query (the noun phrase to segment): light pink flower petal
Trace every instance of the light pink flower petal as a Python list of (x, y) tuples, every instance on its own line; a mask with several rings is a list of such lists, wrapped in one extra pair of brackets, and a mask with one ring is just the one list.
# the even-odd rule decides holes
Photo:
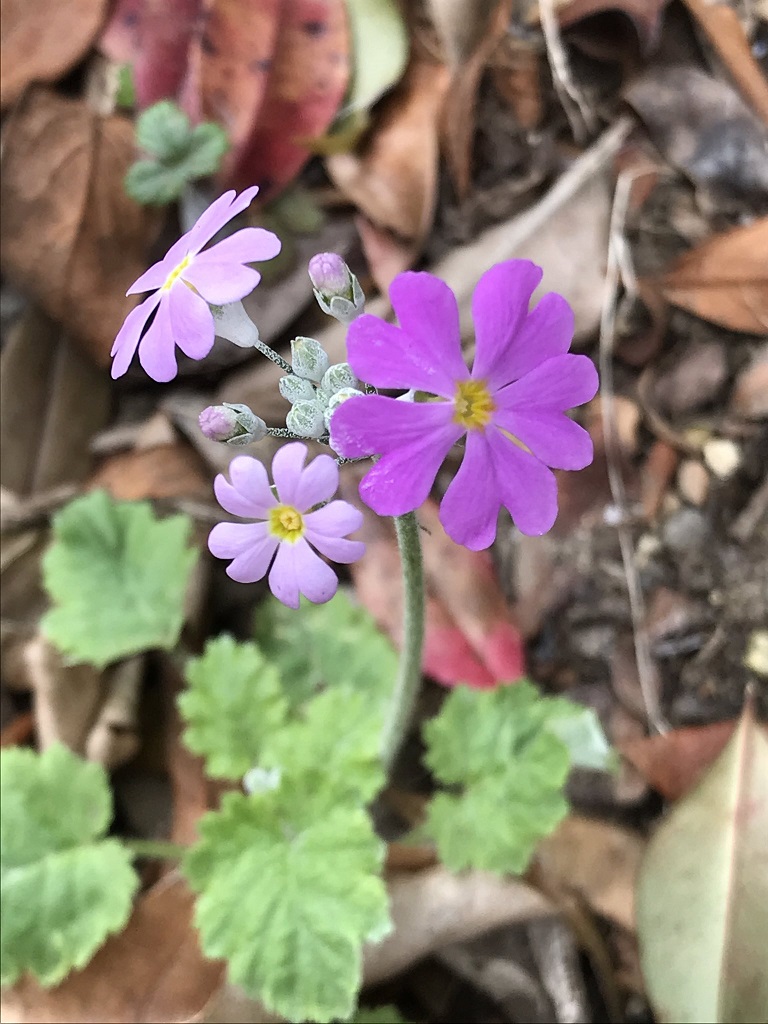
[(200, 217), (190, 231), (183, 237), (186, 247), (186, 251), (196, 253), (228, 223), (238, 214), (244, 211), (250, 204), (258, 192), (258, 187), (254, 186), (245, 190), (237, 197), (234, 190), (230, 190), (216, 199)]
[(494, 467), (484, 432), (472, 431), (467, 436), (466, 449), (460, 468), (449, 486), (441, 503), (439, 517), (448, 535), (457, 543), (465, 546), (472, 550), (484, 550), (492, 544), (496, 535), (498, 515), (501, 503)]
[(331, 537), (306, 530), (305, 539), (329, 559), (338, 563), (348, 564), (357, 561), (365, 552), (365, 543), (338, 537)]
[(216, 525), (211, 532), (208, 543), (209, 549), (216, 557), (227, 558), (234, 557), (231, 563), (226, 569), (227, 576), (241, 583), (253, 583), (263, 578), (268, 570), (273, 556), (279, 544), (278, 539), (269, 534), (265, 523), (251, 524), (236, 524), (222, 523)]
[[(135, 281), (127, 291), (126, 295), (134, 294), (157, 289), (163, 285), (176, 264), (172, 259), (173, 248), (163, 259), (149, 268)], [(177, 262), (179, 263), (183, 255)]]
[(321, 502), (329, 500), (338, 488), (339, 478), (339, 469), (334, 459), (329, 455), (317, 455), (302, 472), (294, 496), (294, 504), (302, 512)]
[(116, 337), (110, 354), (114, 357), (111, 369), (111, 376), (116, 379), (125, 373), (132, 360), (140, 341), (142, 330), (161, 298), (158, 293), (150, 296), (134, 308), (128, 315)]
[(452, 439), (446, 443), (446, 451), (465, 431), (461, 425), (453, 423), (454, 405), (449, 402), (414, 403), (376, 395), (365, 395), (348, 399), (334, 410), (332, 425), (334, 444), (337, 451), (345, 457), (353, 458), (376, 454), (385, 454), (398, 448), (419, 441), (432, 432), (444, 433)]
[(415, 510), (425, 501), (433, 485), (438, 471), (450, 448), (457, 438), (453, 423), (450, 428), (431, 432), (419, 440), (396, 447), (378, 461), (362, 480), (359, 491), (362, 500), (378, 514), (394, 516)]
[(337, 591), (338, 580), (334, 572), (309, 546), (303, 538), (294, 544), (280, 543), (269, 577), (269, 585), (274, 596), (287, 605), (295, 609), (299, 607), (299, 597), (301, 593), (314, 603), (323, 603), (331, 599)]
[(294, 442), (282, 446), (275, 454), (272, 465), (272, 474), (280, 503), (296, 506), (304, 465), (308, 451), (307, 446), (301, 442)]
[(558, 293), (548, 293), (543, 296), (520, 328), (499, 366), (499, 384), (505, 384), (522, 378), (546, 360), (567, 353), (573, 337), (574, 325), (574, 314), (568, 302)]
[(249, 227), (238, 231), (202, 252), (195, 258), (195, 263), (231, 263), (249, 263), (269, 260), (278, 255), (281, 249), (281, 242), (277, 235), (263, 228)]
[(183, 280), (194, 286), (206, 302), (221, 305), (241, 300), (257, 286), (261, 279), (261, 274), (252, 268), (229, 262), (202, 262), (202, 254), (195, 258), (188, 268), (183, 272)]
[(592, 399), (596, 393), (599, 385), (598, 374), (592, 361), (586, 355), (564, 354), (553, 357), (538, 365), (523, 377), (498, 391), (494, 396), (497, 408), (518, 411), (530, 409), (546, 409), (563, 411), (580, 405)]
[(524, 451), (494, 428), (490, 427), (484, 434), (494, 467), (499, 497), (510, 513), (518, 529), (524, 534), (536, 536), (546, 533), (554, 524), (557, 514), (557, 488), (554, 473), (534, 456)]
[(278, 504), (271, 490), (266, 469), (260, 461), (250, 456), (243, 455), (235, 457), (229, 464), (230, 484), (222, 474), (215, 477), (214, 490), (218, 501), (224, 509), (234, 515), (256, 519), (267, 519), (270, 510)]
[(155, 318), (139, 343), (138, 350), (140, 363), (148, 375), (158, 382), (168, 382), (176, 376), (177, 370), (173, 333), (167, 292), (159, 292), (159, 303)]
[(473, 378), (485, 380), (492, 391), (513, 379), (510, 369), (514, 362), (515, 340), (527, 317), (531, 295), (542, 278), (542, 269), (528, 260), (510, 260), (491, 267), (480, 279), (473, 294), (472, 309), (476, 340), (476, 353), (472, 374)]
[(531, 408), (519, 411), (508, 409), (498, 411), (493, 418), (494, 425), (508, 431), (525, 444), (533, 454), (549, 467), (570, 470), (582, 469), (591, 463), (593, 458), (593, 443), (588, 432), (561, 412), (548, 409)]
[(316, 534), (321, 534), (329, 537), (334, 536), (342, 537), (360, 528), (363, 523), (363, 513), (351, 503), (341, 500), (336, 500), (304, 516), (304, 520), (308, 530), (310, 529)]
[(213, 316), (206, 302), (181, 281), (176, 281), (168, 292), (168, 300), (171, 325), (175, 343), (188, 357), (199, 360), (208, 355), (214, 345), (215, 333)]

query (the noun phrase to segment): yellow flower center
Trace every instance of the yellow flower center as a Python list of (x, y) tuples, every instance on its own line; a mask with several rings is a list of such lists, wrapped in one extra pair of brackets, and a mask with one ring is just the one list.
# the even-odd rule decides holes
[(482, 429), (489, 423), (496, 406), (485, 382), (480, 380), (470, 380), (457, 383), (456, 394), (454, 401), (454, 421), (469, 429)]
[(162, 287), (163, 291), (168, 291), (173, 285), (187, 267), (191, 264), (192, 258), (189, 253), (174, 269), (168, 276)]
[(303, 516), (295, 507), (288, 505), (278, 505), (269, 512), (269, 532), (281, 541), (286, 541), (290, 543), (295, 543), (304, 535), (305, 527)]

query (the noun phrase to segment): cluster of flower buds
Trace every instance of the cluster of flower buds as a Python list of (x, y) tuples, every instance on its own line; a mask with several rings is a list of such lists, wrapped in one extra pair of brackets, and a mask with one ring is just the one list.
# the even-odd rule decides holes
[(347, 398), (361, 393), (358, 380), (347, 362), (330, 365), (327, 353), (315, 339), (300, 337), (291, 342), (293, 374), (285, 376), (279, 382), (280, 394), (293, 405), (286, 418), (286, 425), (296, 435), (307, 438), (319, 438), (329, 432), (332, 413)]
[(319, 253), (310, 260), (308, 269), (315, 296), (322, 310), (347, 326), (363, 312), (365, 297), (358, 280), (341, 257), (334, 253)]

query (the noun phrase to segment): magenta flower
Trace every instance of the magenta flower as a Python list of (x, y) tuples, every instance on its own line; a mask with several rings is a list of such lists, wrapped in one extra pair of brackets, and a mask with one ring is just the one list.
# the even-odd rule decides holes
[[(204, 251), (204, 247), (223, 226), (248, 207), (259, 190), (255, 185), (238, 195), (233, 191), (225, 192), (202, 214), (194, 226), (172, 246), (165, 257), (142, 274), (127, 291), (128, 295), (152, 290), (152, 294), (131, 311), (116, 337), (111, 353), (113, 360), (111, 374), (114, 379), (125, 373), (137, 349), (142, 367), (156, 381), (167, 382), (177, 374), (175, 345), (192, 359), (203, 359), (210, 351), (215, 339), (214, 320), (208, 304), (223, 305), (240, 300), (256, 287), (262, 275), (244, 264), (273, 258), (281, 250), (280, 240), (271, 232), (261, 228), (244, 228)], [(142, 338), (145, 326), (156, 309), (154, 318)]]
[(362, 556), (366, 547), (362, 542), (346, 539), (346, 535), (362, 526), (363, 514), (344, 500), (331, 501), (312, 511), (312, 507), (329, 500), (338, 488), (339, 472), (335, 459), (327, 455), (319, 455), (304, 469), (307, 450), (306, 444), (295, 442), (282, 446), (273, 459), (272, 472), (278, 497), (273, 494), (264, 464), (249, 456), (237, 456), (230, 464), (231, 483), (221, 474), (216, 477), (214, 487), (217, 499), (225, 510), (234, 515), (260, 521), (246, 524), (219, 523), (210, 532), (208, 546), (214, 556), (233, 560), (226, 570), (231, 579), (244, 583), (256, 582), (269, 572), (269, 586), (274, 596), (290, 607), (298, 609), (300, 593), (316, 604), (326, 602), (335, 594), (338, 582), (336, 574), (312, 549), (339, 563), (351, 563)]
[(573, 331), (573, 313), (565, 299), (556, 293), (547, 293), (529, 313), (530, 296), (542, 278), (542, 270), (529, 261), (514, 260), (496, 265), (483, 275), (475, 289), (472, 305), (477, 349), (471, 373), (462, 358), (458, 308), (454, 294), (444, 282), (428, 273), (402, 273), (391, 283), (390, 296), (400, 327), (368, 314), (353, 322), (348, 333), (348, 359), (357, 377), (383, 389), (416, 389), (437, 396), (435, 401), (411, 402), (375, 395), (350, 398), (334, 412), (332, 423), (333, 446), (345, 457), (382, 456), (361, 482), (360, 495), (380, 515), (401, 515), (422, 505), (450, 448), (466, 435), (464, 458), (441, 503), (440, 518), (446, 531), (456, 542), (478, 551), (494, 542), (499, 507), (506, 506), (521, 532), (537, 536), (551, 529), (557, 514), (556, 480), (549, 467), (576, 470), (590, 464), (594, 450), (588, 433), (564, 414), (566, 410), (592, 399), (598, 387), (597, 373), (589, 357), (568, 353)]

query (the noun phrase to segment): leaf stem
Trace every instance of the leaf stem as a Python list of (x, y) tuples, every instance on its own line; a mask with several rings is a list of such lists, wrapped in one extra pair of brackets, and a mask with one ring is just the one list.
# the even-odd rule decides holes
[(187, 851), (188, 847), (181, 844), (163, 840), (123, 839), (122, 843), (134, 857), (153, 858), (171, 860), (180, 860)]
[(404, 592), (403, 639), (396, 685), (389, 706), (382, 737), (382, 759), (387, 772), (391, 770), (409, 726), (420, 688), (424, 634), (424, 581), (422, 555), (418, 521), (414, 512), (394, 518), (403, 574)]
[(282, 368), (287, 374), (292, 375), (294, 372), (290, 363), (286, 360), (267, 344), (259, 339), (252, 346), (262, 354)]

